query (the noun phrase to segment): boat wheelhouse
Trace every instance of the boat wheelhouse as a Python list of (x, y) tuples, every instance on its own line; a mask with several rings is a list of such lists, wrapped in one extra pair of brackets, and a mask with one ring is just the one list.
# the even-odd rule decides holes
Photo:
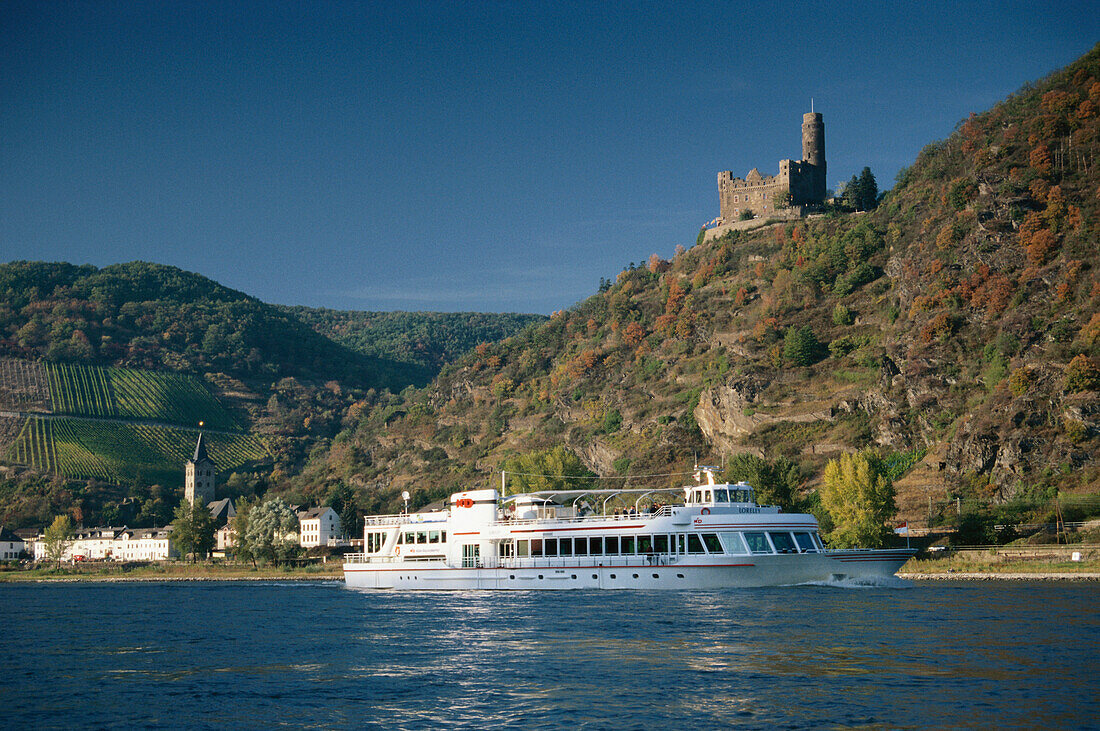
[(502, 496), (494, 488), (452, 494), (445, 510), (365, 517), (363, 553), (346, 555), (344, 569), (348, 587), (416, 589), (700, 589), (779, 585), (891, 576), (914, 553), (909, 550), (827, 550), (813, 515), (783, 513), (777, 506), (757, 506), (751, 485), (714, 482), (715, 468), (699, 468), (707, 484), (671, 489), (545, 491)]

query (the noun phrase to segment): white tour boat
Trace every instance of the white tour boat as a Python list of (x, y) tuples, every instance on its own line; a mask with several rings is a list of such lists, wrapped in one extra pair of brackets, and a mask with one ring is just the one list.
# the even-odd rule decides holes
[(829, 550), (823, 544), (813, 515), (782, 513), (778, 507), (757, 506), (749, 484), (715, 484), (713, 468), (702, 468), (708, 483), (680, 489), (549, 491), (502, 496), (494, 488), (452, 494), (447, 510), (365, 517), (364, 552), (345, 556), (345, 583), (351, 587), (397, 589), (714, 589), (889, 578), (915, 552), (909, 549), (873, 550)]

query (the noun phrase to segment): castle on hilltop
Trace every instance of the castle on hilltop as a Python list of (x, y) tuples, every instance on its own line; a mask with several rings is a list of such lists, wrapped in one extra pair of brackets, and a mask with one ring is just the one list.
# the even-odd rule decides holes
[(802, 157), (801, 161), (781, 160), (778, 176), (764, 176), (754, 167), (744, 179), (734, 177), (730, 171), (718, 172), (718, 182), (720, 208), (719, 229), (727, 229), (737, 222), (751, 217), (764, 218), (802, 216), (805, 207), (824, 204), (826, 192), (826, 172), (824, 126), (821, 113), (810, 112), (803, 115), (802, 134)]

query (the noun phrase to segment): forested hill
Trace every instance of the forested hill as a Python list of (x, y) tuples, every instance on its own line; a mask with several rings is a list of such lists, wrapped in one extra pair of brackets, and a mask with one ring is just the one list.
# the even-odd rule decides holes
[(409, 373), (422, 386), (434, 377), (446, 363), (453, 361), (482, 342), (492, 342), (514, 334), (531, 324), (544, 322), (547, 318), (543, 315), (503, 313), (373, 312), (346, 311), (296, 306), (280, 308), (311, 327), (319, 333), (353, 350), (369, 356), (391, 359), (411, 366)]
[[(491, 472), (512, 460), (563, 445), (599, 476), (649, 475), (689, 469), (693, 459), (729, 465), (775, 495), (812, 500), (826, 461), (844, 450), (874, 448), (897, 481), (900, 515), (919, 521), (957, 519), (956, 506), (988, 516), (1005, 505), (1042, 506), (1056, 496), (1097, 490), (1100, 453), (1100, 283), (1097, 228), (1100, 223), (1100, 46), (1074, 64), (964, 122), (946, 139), (928, 146), (872, 213), (829, 215), (724, 237), (622, 272), (611, 287), (541, 325), (478, 349), (445, 369), (431, 386), (362, 412), (325, 455), (315, 454), (306, 481), (346, 482), (373, 504), (410, 489), (421, 502), (457, 489), (496, 484)], [(675, 482), (681, 478), (633, 478), (630, 485)]]
[(364, 388), (401, 388), (408, 384), (406, 366), (384, 356), (359, 354), (320, 335), (292, 315), (204, 277), (169, 266), (136, 261), (99, 268), (62, 263), (16, 262), (0, 265), (0, 355), (65, 362), (125, 366), (196, 373), (221, 372), (239, 379), (270, 382), (283, 377), (338, 381)]

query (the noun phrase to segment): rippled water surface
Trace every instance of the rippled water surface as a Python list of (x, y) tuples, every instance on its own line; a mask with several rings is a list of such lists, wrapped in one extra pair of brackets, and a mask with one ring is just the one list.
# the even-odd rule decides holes
[(901, 588), (800, 587), (716, 592), (408, 593), (357, 591), (332, 583), (203, 583), (0, 585), (4, 627), (0, 637), (0, 707), (5, 728), (95, 727), (268, 728), (277, 726), (330, 728), (571, 727), (601, 728), (814, 727), (822, 726), (1095, 728), (1100, 722), (1100, 585), (1034, 583), (923, 583)]

